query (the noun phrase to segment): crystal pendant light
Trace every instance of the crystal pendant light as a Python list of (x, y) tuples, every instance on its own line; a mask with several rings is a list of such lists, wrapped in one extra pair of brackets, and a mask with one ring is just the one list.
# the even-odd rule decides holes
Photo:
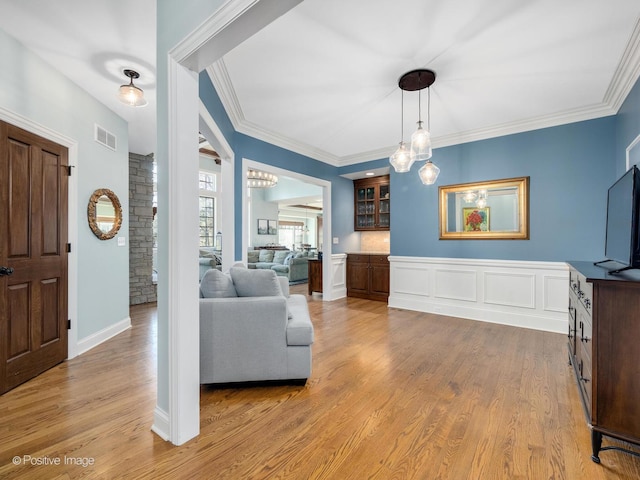
[(440, 172), (439, 168), (429, 160), (418, 170), (419, 176), (423, 184), (427, 185), (431, 185), (435, 183)]
[(404, 173), (409, 172), (411, 167), (415, 161), (415, 152), (411, 149), (406, 147), (403, 137), (403, 120), (404, 116), (403, 113), (404, 105), (403, 96), (404, 90), (401, 90), (402, 94), (401, 107), (401, 141), (398, 148), (389, 158), (390, 163), (394, 168), (395, 172), (400, 173)]
[(411, 167), (415, 161), (415, 153), (409, 148), (407, 148), (405, 142), (400, 142), (399, 147), (395, 152), (390, 158), (390, 163), (394, 168), (397, 173), (404, 173), (409, 172)]
[(428, 114), (427, 129), (423, 129), (423, 122), (421, 119), (421, 90), (418, 91), (419, 95), (419, 119), (417, 123), (418, 127), (416, 131), (412, 134), (411, 141), (411, 150), (415, 152), (415, 161), (428, 160), (432, 155), (430, 132), (430, 90), (427, 86), (428, 100)]

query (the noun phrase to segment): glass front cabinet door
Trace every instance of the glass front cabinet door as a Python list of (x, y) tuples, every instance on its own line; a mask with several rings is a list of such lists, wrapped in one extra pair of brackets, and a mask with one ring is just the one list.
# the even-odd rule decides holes
[(390, 230), (390, 198), (389, 175), (374, 177), (354, 180), (354, 229), (358, 231)]

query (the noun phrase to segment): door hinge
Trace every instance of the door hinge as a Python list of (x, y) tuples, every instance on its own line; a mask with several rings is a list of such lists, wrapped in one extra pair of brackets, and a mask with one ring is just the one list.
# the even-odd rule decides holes
[(73, 250), (71, 250), (71, 245), (72, 244), (68, 243), (66, 245), (66, 252), (69, 253)]
[(71, 321), (72, 320), (68, 319), (67, 324), (67, 329), (70, 330), (71, 328)]
[(76, 167), (72, 165), (60, 165), (61, 167), (66, 169), (67, 171), (67, 176), (71, 176), (72, 174), (72, 168)]

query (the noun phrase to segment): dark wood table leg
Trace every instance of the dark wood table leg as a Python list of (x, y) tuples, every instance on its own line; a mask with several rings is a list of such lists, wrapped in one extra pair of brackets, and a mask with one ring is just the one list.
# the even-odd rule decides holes
[(599, 464), (600, 463), (599, 452), (601, 448), (602, 442), (602, 433), (594, 430), (593, 429), (591, 433), (592, 449), (592, 455), (591, 457), (592, 461)]

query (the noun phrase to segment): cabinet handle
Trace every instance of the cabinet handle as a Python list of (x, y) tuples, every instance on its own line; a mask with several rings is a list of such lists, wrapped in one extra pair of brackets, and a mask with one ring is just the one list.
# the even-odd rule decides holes
[(579, 366), (580, 380), (586, 383), (590, 380), (584, 377), (583, 376), (583, 362), (581, 359)]
[(590, 339), (590, 338), (585, 336), (584, 333), (584, 325), (582, 321), (580, 323), (581, 337), (581, 341), (585, 343), (587, 343)]

